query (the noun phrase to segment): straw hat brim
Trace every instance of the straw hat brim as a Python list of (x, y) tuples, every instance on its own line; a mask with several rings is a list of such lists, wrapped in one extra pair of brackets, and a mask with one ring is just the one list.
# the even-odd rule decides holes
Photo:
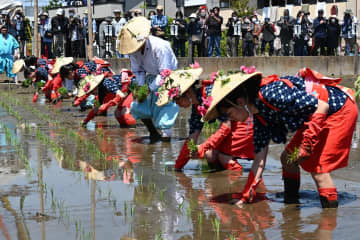
[(249, 74), (239, 73), (227, 76), (228, 82), (224, 84), (221, 80), (216, 80), (214, 84), (214, 86), (211, 93), (212, 99), (211, 105), (210, 106), (207, 111), (207, 112), (203, 118), (204, 121), (208, 121), (218, 117), (219, 114), (216, 107), (223, 99), (239, 86), (243, 83), (252, 78), (256, 76), (262, 77), (262, 73), (258, 72), (253, 72), (255, 73)]
[(18, 72), (22, 71), (23, 67), (24, 67), (25, 63), (23, 59), (20, 59), (16, 61), (13, 64), (12, 72), (13, 74), (17, 74)]
[(53, 68), (51, 72), (53, 74), (57, 74), (59, 72), (61, 67), (69, 64), (73, 62), (73, 57), (60, 57), (62, 58), (57, 58)]
[[(180, 91), (180, 96), (184, 94), (199, 78), (203, 71), (203, 69), (201, 68), (197, 68), (195, 69), (181, 70), (173, 71), (170, 75), (166, 80), (167, 82), (171, 79), (174, 81), (172, 85), (174, 87), (179, 87)], [(163, 106), (170, 102), (169, 94), (169, 90), (163, 90), (159, 95), (158, 99), (156, 103), (159, 107)]]
[(131, 54), (137, 51), (146, 41), (150, 34), (151, 25), (150, 21), (145, 18), (145, 17), (140, 16), (132, 19), (126, 24), (124, 26), (121, 31), (119, 35), (119, 44), (118, 48), (120, 53), (123, 54)]
[[(85, 78), (80, 81), (79, 86), (79, 90), (77, 96), (77, 97), (81, 97), (92, 91), (101, 83), (104, 78), (104, 74), (100, 74), (102, 75), (93, 76), (95, 75), (89, 75), (85, 77)], [(90, 86), (86, 92), (84, 88), (87, 83), (90, 83)]]

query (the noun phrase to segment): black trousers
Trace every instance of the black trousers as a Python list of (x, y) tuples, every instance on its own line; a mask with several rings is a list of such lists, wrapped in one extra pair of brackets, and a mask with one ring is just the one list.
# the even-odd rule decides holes
[(318, 54), (318, 50), (320, 47), (320, 55), (325, 56), (326, 54), (325, 48), (327, 44), (327, 39), (325, 38), (315, 38), (315, 45), (312, 51), (312, 55), (315, 56), (319, 55)]

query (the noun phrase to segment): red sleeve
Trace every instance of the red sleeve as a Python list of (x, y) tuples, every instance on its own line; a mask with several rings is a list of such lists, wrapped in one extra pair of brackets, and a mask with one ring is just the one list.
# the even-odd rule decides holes
[(52, 88), (52, 84), (53, 80), (48, 80), (45, 85), (43, 89), (44, 92), (51, 89)]
[(264, 29), (264, 27), (263, 25), (260, 31), (260, 33), (262, 33)]
[(52, 90), (55, 91), (59, 90), (58, 89), (62, 87), (62, 77), (61, 79), (60, 74), (59, 74), (54, 78), (53, 83)]
[(275, 34), (276, 30), (276, 29), (274, 24), (272, 24), (272, 28)]

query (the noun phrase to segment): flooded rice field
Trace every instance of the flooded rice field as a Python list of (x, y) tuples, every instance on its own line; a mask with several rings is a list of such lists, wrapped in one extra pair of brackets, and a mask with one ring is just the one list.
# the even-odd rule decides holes
[(322, 210), (315, 186), (309, 174), (302, 172), (301, 204), (284, 205), (282, 195), (283, 187), (279, 157), (283, 145), (272, 145), (264, 177), (268, 199), (239, 207), (229, 204), (232, 194), (240, 193), (244, 185), (252, 162), (240, 162), (244, 167), (244, 172), (220, 171), (210, 173), (202, 160), (191, 160), (183, 172), (174, 172), (172, 168), (188, 131), (188, 112), (181, 112), (174, 130), (174, 138), (169, 142), (150, 144), (144, 126), (139, 123), (136, 129), (123, 129), (119, 127), (113, 115), (114, 110), (110, 110), (107, 117), (98, 117), (83, 129), (79, 123), (87, 114), (71, 107), (70, 99), (55, 106), (48, 106), (43, 98), (36, 104), (31, 103), (31, 91), (27, 89), (3, 87), (0, 91), (0, 239), (170, 239), (357, 239), (360, 219), (360, 152), (359, 148), (360, 124), (355, 133), (348, 167), (333, 173), (339, 193), (339, 208)]

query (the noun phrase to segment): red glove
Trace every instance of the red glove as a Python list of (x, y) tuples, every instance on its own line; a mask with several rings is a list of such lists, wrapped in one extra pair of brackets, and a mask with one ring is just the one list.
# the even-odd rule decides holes
[(108, 102), (103, 104), (99, 107), (98, 113), (100, 114), (105, 111), (109, 109), (110, 107), (118, 105), (121, 101), (122, 99), (120, 95), (116, 94), (115, 98)]
[(231, 132), (231, 127), (227, 126), (226, 124), (222, 123), (219, 129), (213, 134), (203, 143), (198, 147), (198, 154), (200, 158), (203, 158), (206, 151), (217, 148), (220, 144), (222, 144), (223, 139), (227, 137)]
[(247, 182), (241, 194), (242, 196), (240, 200), (245, 203), (250, 203), (254, 201), (256, 194), (256, 188), (261, 181), (261, 179), (259, 179), (256, 181), (254, 173), (250, 170), (250, 172), (248, 176)]
[(184, 144), (176, 161), (175, 165), (175, 169), (181, 170), (187, 163), (190, 159), (190, 150), (188, 148), (188, 141), (187, 139), (184, 143)]
[(93, 110), (91, 110), (87, 116), (83, 121), (82, 124), (84, 125), (86, 124), (96, 116), (97, 113), (94, 108)]
[(81, 97), (75, 99), (73, 103), (73, 106), (76, 107), (81, 104), (81, 102), (85, 101), (90, 95), (90, 94), (91, 93), (87, 94)]
[(36, 103), (38, 99), (38, 93), (36, 93), (38, 92), (34, 93), (32, 100), (33, 103)]
[(51, 94), (51, 100), (52, 100), (56, 99), (60, 97), (60, 94), (54, 91), (52, 91)]
[(319, 136), (320, 132), (324, 125), (327, 114), (321, 113), (314, 113), (311, 117), (309, 121), (303, 124), (307, 127), (305, 131), (304, 129), (303, 135), (303, 139), (301, 144), (299, 148), (299, 158), (302, 159), (308, 158), (311, 154), (313, 150), (315, 145), (317, 144), (319, 140)]

